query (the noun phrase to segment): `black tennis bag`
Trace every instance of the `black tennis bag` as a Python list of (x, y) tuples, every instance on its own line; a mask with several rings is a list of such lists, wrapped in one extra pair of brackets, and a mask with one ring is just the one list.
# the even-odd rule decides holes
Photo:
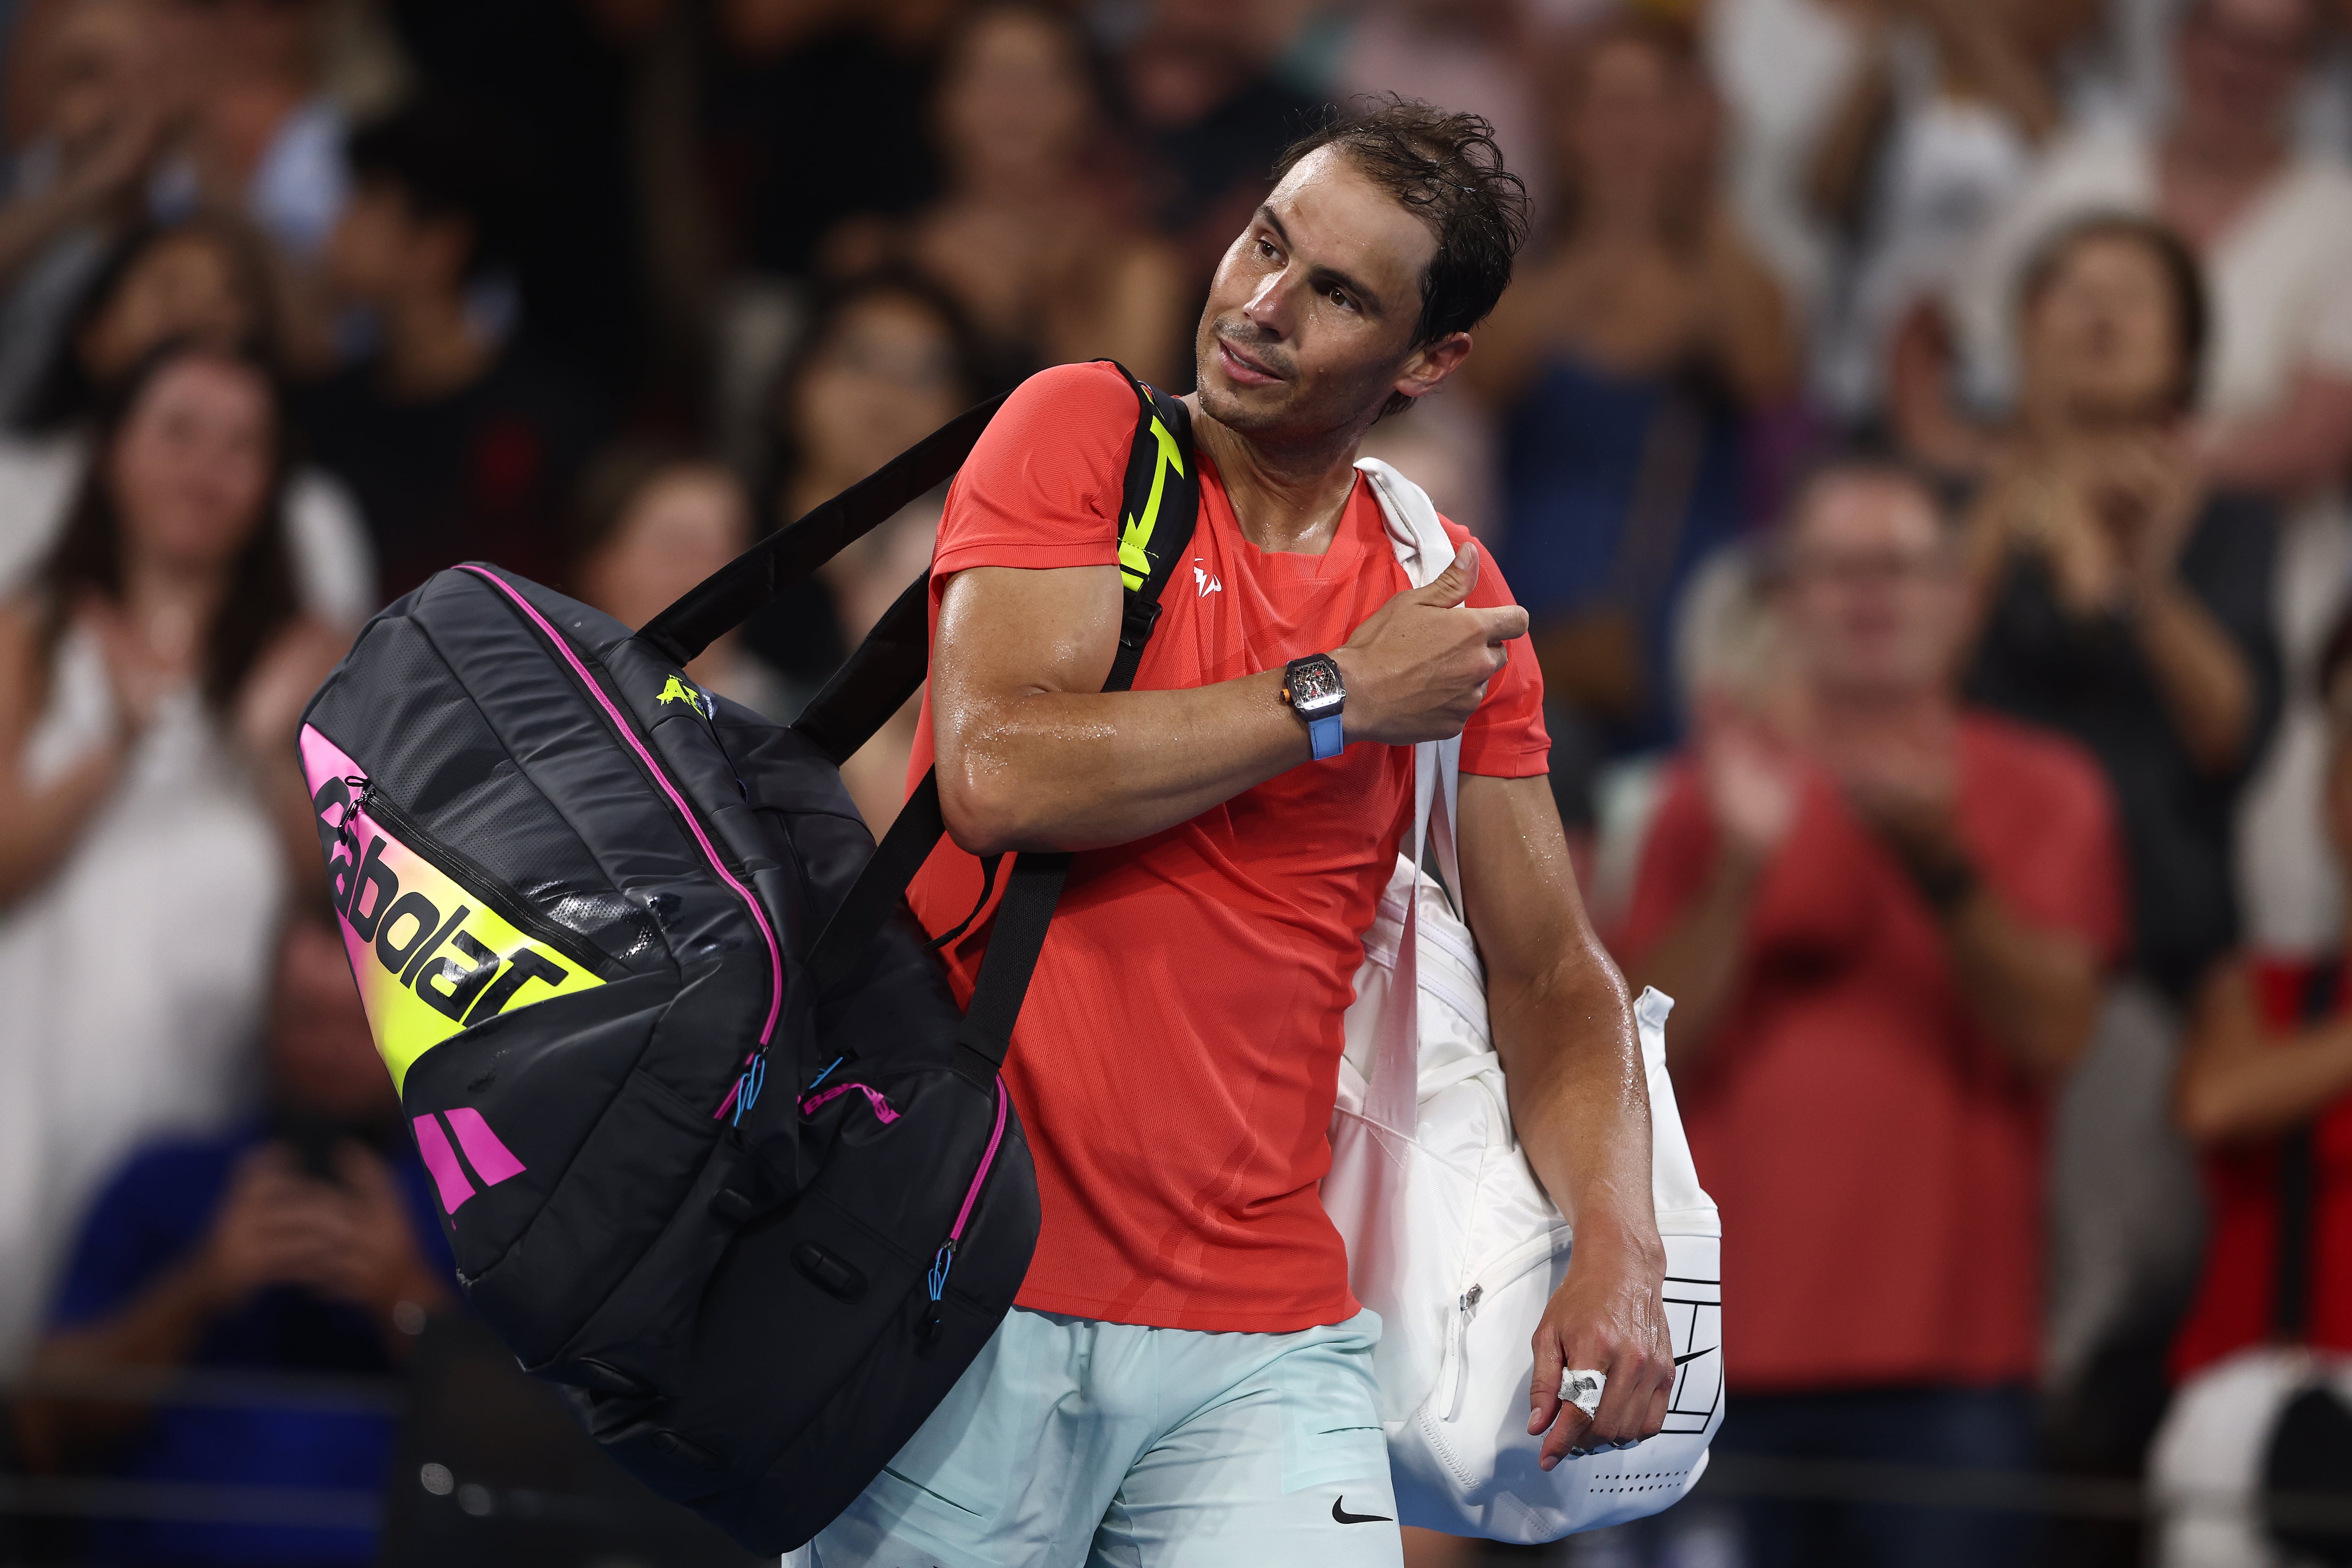
[[(709, 579), (636, 634), (597, 611), (486, 564), (446, 570), (373, 619), (306, 710), (300, 742), (336, 909), (371, 1024), (439, 1195), (466, 1297), (530, 1372), (565, 1385), (587, 1428), (632, 1474), (765, 1553), (799, 1546), (853, 1500), (947, 1393), (1008, 1311), (1040, 1225), (1033, 1164), (998, 1070), (1069, 858), (1024, 854), (1012, 870), (968, 1015), (901, 894), (942, 833), (935, 778), (923, 781), (878, 850), (842, 787), (837, 766), (919, 688), (928, 665), (927, 582), (919, 579), (789, 729), (693, 687), (682, 667), (713, 639), (956, 468), (998, 405), (978, 406)], [(1130, 682), (1165, 580), (1186, 554), (1198, 500), (1184, 407), (1136, 383), (1139, 412), (1125, 489), (1119, 552), (1129, 600), (1112, 689)]]

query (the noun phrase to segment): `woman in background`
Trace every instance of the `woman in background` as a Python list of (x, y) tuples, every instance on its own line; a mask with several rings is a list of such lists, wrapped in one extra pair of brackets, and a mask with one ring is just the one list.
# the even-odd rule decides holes
[[(751, 501), (740, 481), (725, 466), (686, 450), (634, 444), (615, 447), (593, 463), (583, 477), (570, 549), (570, 584), (574, 595), (635, 630), (751, 544)], [(741, 647), (739, 634), (730, 630), (685, 667), (689, 680), (781, 723), (790, 723), (808, 693), (791, 691), (779, 673)]]
[[(278, 301), (256, 236), (236, 220), (215, 216), (136, 229), (114, 249), (83, 290), (27, 410), (26, 430), (0, 437), (0, 595), (22, 585), (61, 530), (89, 457), (87, 425), (98, 399), (161, 343), (181, 338), (249, 346), (266, 363), (278, 363)], [(304, 465), (290, 474), (285, 522), (298, 590), (308, 611), (351, 631), (376, 608), (374, 563), (355, 505), (342, 487), (318, 468)]]
[[(2323, 958), (2247, 950), (2217, 965), (2200, 993), (2174, 1091), (2179, 1126), (2201, 1152), (2210, 1218), (2202, 1275), (2171, 1356), (2181, 1387), (2151, 1455), (2151, 1479), (2165, 1512), (2164, 1568), (2258, 1568), (2287, 1561), (2286, 1542), (2260, 1528), (2252, 1489), (2343, 1496), (2352, 1479), (2352, 988), (2347, 988), (2346, 946)], [(2322, 825), (2338, 868), (2352, 868), (2352, 618), (2339, 622), (2320, 658), (2320, 694), (2332, 725)], [(2308, 1531), (2302, 1542), (2316, 1561), (2341, 1560), (2343, 1532), (2325, 1551)], [(2215, 1487), (2241, 1488), (2232, 1506), (2216, 1507)]]
[[(771, 400), (772, 445), (769, 487), (779, 521), (789, 522), (854, 483), (976, 401), (986, 391), (976, 340), (953, 297), (918, 274), (886, 268), (845, 282), (821, 300)], [(790, 591), (746, 626), (746, 642), (797, 685), (813, 691), (906, 586), (927, 569), (942, 498), (935, 494), (909, 506), (840, 552), (818, 577)], [(843, 768), (854, 797), (878, 837), (902, 800), (919, 702), (912, 700)]]
[(1191, 354), (1182, 284), (1172, 251), (1129, 218), (1103, 164), (1107, 112), (1083, 28), (1060, 7), (1017, 1), (985, 5), (964, 20), (948, 46), (933, 110), (934, 129), (948, 177), (945, 195), (902, 226), (876, 219), (854, 220), (828, 244), (826, 259), (836, 273), (893, 258), (923, 270), (952, 293), (1013, 377), (1047, 364), (1110, 356), (1159, 385), (1189, 384)]
[[(2185, 428), (2206, 336), (2202, 286), (2194, 258), (2169, 230), (2146, 218), (2091, 220), (2058, 236), (2026, 272), (2017, 309), (2021, 405), (1969, 520), (1969, 546), (1983, 616), (1966, 689), (1972, 700), (2072, 735), (2098, 758), (2117, 804), (2132, 891), (2133, 956), (2060, 1103), (2055, 1131), (2048, 1424), (2053, 1461), (2072, 1473), (2135, 1476), (2164, 1398), (2163, 1357), (2197, 1266), (2194, 1170), (2167, 1112), (2182, 1007), (2208, 966), (2238, 939), (2231, 864), (2232, 807), (2280, 710), (2282, 682), (2271, 587), (2276, 536), (2272, 508), (2259, 498), (2208, 488), (2197, 469)], [(2090, 1560), (2090, 1542), (2065, 1539), (2056, 1555)]]
[(1523, 273), (1484, 329), (1465, 374), (1505, 420), (1503, 531), (1496, 556), (1531, 616), (1563, 764), (1670, 744), (1680, 731), (1667, 656), (1672, 607), (1693, 566), (1742, 525), (1740, 439), (1744, 415), (1780, 401), (1795, 387), (1796, 349), (1780, 294), (1717, 195), (1713, 177), (1716, 110), (1688, 31), (1660, 19), (1634, 16), (1603, 25), (1585, 39), (1560, 108), (1561, 217), (1548, 256)]
[(97, 412), (90, 464), (66, 527), (29, 591), (0, 606), (0, 1254), (20, 1261), (0, 1276), (0, 1366), (15, 1367), (90, 1187), (134, 1143), (165, 1128), (210, 1129), (235, 1110), (258, 1016), (287, 875), (319, 876), (318, 828), (294, 759), (298, 715), (344, 640), (300, 612), (281, 525), (287, 464), (281, 397), (260, 362), (229, 349), (169, 344), (135, 369)]

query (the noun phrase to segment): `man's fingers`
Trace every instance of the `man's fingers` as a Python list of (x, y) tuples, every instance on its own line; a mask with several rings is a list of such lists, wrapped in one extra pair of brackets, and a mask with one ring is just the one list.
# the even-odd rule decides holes
[(1499, 645), (1527, 635), (1530, 619), (1523, 607), (1513, 605), (1471, 610), (1480, 620), (1485, 636), (1484, 640), (1490, 646)]
[(1475, 541), (1463, 544), (1454, 560), (1443, 573), (1414, 595), (1419, 602), (1438, 607), (1450, 608), (1460, 605), (1475, 589), (1479, 574), (1479, 550)]

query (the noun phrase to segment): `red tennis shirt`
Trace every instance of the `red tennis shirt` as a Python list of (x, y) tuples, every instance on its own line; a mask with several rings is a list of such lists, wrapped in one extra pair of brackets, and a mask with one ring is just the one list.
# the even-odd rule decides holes
[[(1035, 1154), (1044, 1230), (1018, 1302), (1028, 1308), (1126, 1323), (1206, 1331), (1290, 1331), (1352, 1316), (1344, 1245), (1318, 1202), (1347, 1008), (1376, 901), (1392, 869), (1412, 784), (1409, 750), (1360, 742), (1329, 761), (1303, 763), (1179, 826), (1133, 844), (1077, 856), (1022, 1010), (1004, 1074)], [(1244, 677), (1338, 647), (1377, 608), (1406, 586), (1368, 485), (1358, 482), (1326, 554), (1263, 552), (1243, 536), (1218, 474), (1205, 458), (1192, 556), (1172, 577), (1134, 685), (1142, 690), (1193, 688)], [(1117, 371), (1099, 363), (1057, 367), (1028, 380), (999, 413), (950, 490), (932, 562), (932, 625), (948, 579), (966, 568), (1108, 566), (1137, 402)], [(1539, 676), (1522, 639), (1464, 733), (1465, 771), (1516, 778), (1547, 771)], [(971, 909), (982, 886), (977, 861), (944, 840), (909, 891), (914, 910), (931, 931), (947, 931)], [(946, 952), (958, 996), (968, 999), (990, 930), (985, 920)], [(908, 775), (919, 782), (934, 759), (927, 698)], [(1471, 602), (1508, 605), (1509, 592), (1488, 562)]]

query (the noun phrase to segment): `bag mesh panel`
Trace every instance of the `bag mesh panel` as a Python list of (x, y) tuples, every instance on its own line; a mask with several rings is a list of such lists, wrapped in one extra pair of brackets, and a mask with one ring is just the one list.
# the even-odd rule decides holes
[[(367, 633), (366, 679), (339, 680), (312, 716), (323, 733), (346, 745), (392, 802), (451, 847), (472, 859), (538, 911), (625, 963), (650, 952), (661, 940), (651, 915), (625, 899), (610, 883), (580, 837), (521, 773), (436, 649), (407, 621), (381, 621)], [(364, 736), (374, 742), (363, 754), (344, 740)]]

